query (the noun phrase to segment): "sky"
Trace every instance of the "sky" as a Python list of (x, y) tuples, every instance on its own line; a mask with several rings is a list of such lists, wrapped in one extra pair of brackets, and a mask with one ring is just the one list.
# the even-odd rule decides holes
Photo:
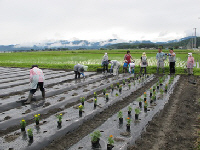
[(183, 38), (184, 37), (194, 35), (194, 28), (197, 28), (197, 36), (200, 36), (200, 0), (0, 0), (0, 45), (35, 43), (35, 42), (40, 43), (61, 40), (81, 40), (98, 41), (116, 38), (122, 41), (135, 40), (150, 40), (154, 42), (161, 41), (165, 41)]

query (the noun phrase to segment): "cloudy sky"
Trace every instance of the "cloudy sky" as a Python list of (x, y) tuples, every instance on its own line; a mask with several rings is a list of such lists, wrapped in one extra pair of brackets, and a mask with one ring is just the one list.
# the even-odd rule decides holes
[(59, 40), (72, 40), (77, 39), (94, 41), (101, 40), (106, 40), (111, 38), (115, 38), (123, 40), (140, 40), (163, 41), (177, 39), (194, 34), (194, 28), (197, 28), (197, 36), (200, 32), (200, 0), (0, 0), (0, 45), (17, 44), (52, 41)]

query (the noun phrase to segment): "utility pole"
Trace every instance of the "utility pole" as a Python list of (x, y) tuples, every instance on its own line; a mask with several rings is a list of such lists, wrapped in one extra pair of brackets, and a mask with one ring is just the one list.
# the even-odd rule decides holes
[(194, 28), (195, 32), (194, 43), (194, 47), (196, 50), (196, 28)]

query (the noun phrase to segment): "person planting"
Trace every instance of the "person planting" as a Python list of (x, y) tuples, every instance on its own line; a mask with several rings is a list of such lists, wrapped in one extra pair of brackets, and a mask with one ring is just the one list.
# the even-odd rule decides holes
[(82, 64), (78, 64), (74, 66), (75, 78), (76, 80), (78, 75), (78, 78), (80, 78), (80, 74), (81, 76), (82, 74), (85, 79), (84, 71), (87, 71), (87, 66), (81, 65)]
[(175, 74), (175, 65), (176, 59), (176, 55), (173, 50), (173, 48), (170, 48), (169, 52), (170, 53), (166, 55), (169, 56), (169, 64), (170, 70), (170, 74)]
[(111, 63), (111, 69), (113, 69), (113, 75), (119, 76), (118, 75), (119, 70), (120, 66), (120, 63), (116, 60), (110, 60), (107, 62)]
[(30, 78), (31, 88), (28, 98), (28, 100), (24, 103), (28, 104), (30, 103), (33, 96), (37, 89), (38, 88), (40, 88), (41, 93), (42, 91), (42, 95), (43, 99), (45, 99), (45, 95), (44, 82), (45, 78), (44, 77), (43, 71), (40, 69), (39, 69), (37, 65), (32, 65), (31, 69), (30, 70)]

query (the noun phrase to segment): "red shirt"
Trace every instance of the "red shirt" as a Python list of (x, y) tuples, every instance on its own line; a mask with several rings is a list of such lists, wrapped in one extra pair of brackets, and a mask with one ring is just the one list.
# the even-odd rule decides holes
[(128, 64), (131, 63), (131, 55), (129, 54), (130, 55), (126, 54), (124, 58), (124, 59), (128, 61)]

